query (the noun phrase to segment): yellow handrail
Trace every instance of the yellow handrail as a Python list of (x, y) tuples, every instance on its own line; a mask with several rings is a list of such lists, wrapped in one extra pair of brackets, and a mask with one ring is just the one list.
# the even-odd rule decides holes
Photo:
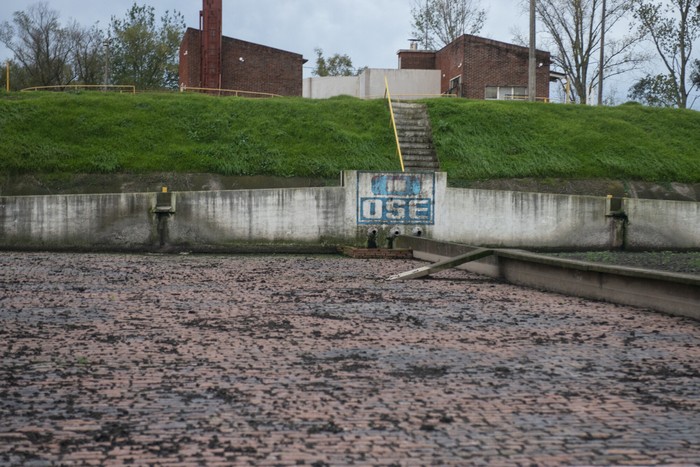
[(76, 84), (74, 85), (63, 85), (43, 86), (39, 86), (26, 88), (21, 90), (21, 92), (31, 91), (52, 90), (57, 90), (55, 89), (64, 90), (67, 88), (78, 89), (80, 88), (91, 89), (121, 89), (129, 90), (132, 94), (136, 94), (135, 85), (94, 85)]
[(227, 89), (211, 88), (190, 87), (182, 85), (180, 89), (180, 92), (194, 91), (199, 92), (213, 92), (234, 94), (235, 97), (252, 95), (257, 96), (271, 98), (278, 97), (282, 97), (281, 95), (263, 92), (247, 91)]
[(405, 172), (405, 168), (401, 149), (397, 130), (396, 121), (391, 98), (388, 82), (388, 79), (385, 75), (385, 93), (388, 101), (391, 118), (391, 122), (393, 129), (396, 143), (397, 147), (397, 151), (399, 158), (402, 172)]

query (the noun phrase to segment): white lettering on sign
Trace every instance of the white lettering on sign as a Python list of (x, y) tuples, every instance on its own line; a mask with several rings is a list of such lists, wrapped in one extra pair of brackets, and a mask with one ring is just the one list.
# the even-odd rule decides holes
[(358, 224), (409, 224), (430, 225), (434, 224), (434, 173), (414, 173), (410, 174), (396, 173), (387, 174), (365, 173), (358, 173)]

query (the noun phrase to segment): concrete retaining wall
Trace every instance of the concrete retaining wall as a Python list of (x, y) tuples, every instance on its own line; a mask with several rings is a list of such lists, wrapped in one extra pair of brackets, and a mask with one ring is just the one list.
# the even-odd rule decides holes
[(641, 199), (626, 199), (624, 203), (624, 209), (628, 217), (628, 222), (626, 236), (626, 248), (637, 250), (682, 249), (697, 249), (700, 245), (700, 203)]
[(606, 217), (606, 198), (594, 197), (466, 189), (447, 189), (443, 202), (438, 204), (436, 215), (443, 221), (435, 226), (431, 237), (442, 240), (497, 247), (580, 249), (599, 249), (608, 247), (615, 241), (613, 219)]
[(339, 243), (354, 237), (355, 231), (352, 213), (347, 211), (346, 190), (342, 187), (332, 188), (317, 188), (178, 193), (177, 212), (168, 223), (168, 242), (174, 245), (221, 245), (237, 243)]
[(5, 248), (60, 249), (87, 248), (141, 249), (156, 243), (157, 237), (155, 217), (150, 211), (155, 205), (156, 193), (150, 194), (70, 195), (15, 197), (0, 198), (0, 247)]
[(155, 214), (158, 193), (0, 197), (0, 248), (138, 250), (166, 248), (208, 251), (215, 250), (232, 251), (241, 245), (363, 245), (369, 230), (377, 230), (379, 246), (385, 246), (388, 232), (398, 230), (404, 234), (419, 233), (425, 237), (480, 246), (559, 250), (572, 249), (612, 249), (625, 243), (629, 249), (700, 249), (700, 208), (698, 203), (643, 200), (626, 200), (623, 206), (629, 221), (611, 215), (609, 201), (602, 197), (592, 197), (447, 188), (445, 173), (378, 173), (349, 171), (344, 173), (340, 187), (195, 192), (172, 192), (173, 206)]

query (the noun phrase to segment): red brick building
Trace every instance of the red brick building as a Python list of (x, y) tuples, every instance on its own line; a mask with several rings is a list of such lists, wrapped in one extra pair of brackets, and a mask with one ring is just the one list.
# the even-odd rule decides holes
[[(398, 51), (400, 69), (436, 69), (442, 71), (441, 91), (472, 99), (518, 99), (527, 98), (528, 90), (528, 75), (529, 53), (528, 48), (471, 35), (463, 35), (439, 51), (407, 50)], [(536, 54), (538, 66), (536, 80), (538, 98), (549, 98), (550, 67), (551, 63), (550, 53), (538, 50)]]
[(179, 81), (181, 86), (203, 88), (225, 89), (290, 96), (302, 96), (303, 65), (306, 61), (302, 55), (228, 37), (221, 35), (222, 11), (221, 0), (203, 0), (203, 9), (200, 13), (200, 29), (188, 28), (181, 43), (179, 54)]

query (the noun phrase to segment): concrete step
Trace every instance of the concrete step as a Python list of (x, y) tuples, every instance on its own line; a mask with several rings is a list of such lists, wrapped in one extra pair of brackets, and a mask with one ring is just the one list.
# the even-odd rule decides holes
[(396, 125), (398, 130), (415, 131), (426, 131), (429, 127), (429, 121), (407, 121), (396, 119)]
[(427, 158), (419, 157), (421, 158), (412, 157), (408, 155), (403, 155), (403, 159), (405, 164), (418, 165), (427, 165), (438, 164), (436, 163), (438, 162), (431, 158)]
[(427, 114), (423, 111), (411, 110), (407, 110), (395, 109), (394, 112), (395, 115), (407, 118), (426, 118)]
[(399, 135), (399, 140), (402, 144), (413, 145), (417, 144), (418, 145), (427, 144), (432, 145), (432, 138), (428, 137), (408, 137)]
[(437, 171), (441, 170), (437, 164), (433, 166), (414, 166), (404, 165), (404, 170), (408, 172)]
[(399, 142), (406, 170), (419, 171), (428, 171), (439, 170), (439, 164), (432, 141), (432, 134), (426, 106), (422, 104), (397, 102), (393, 104)]
[(415, 145), (411, 146), (401, 145), (401, 149), (403, 154), (408, 154), (417, 155), (428, 156), (432, 157), (435, 151), (431, 145), (425, 145), (419, 146)]
[(395, 101), (392, 101), (392, 107), (394, 108), (409, 109), (424, 109), (427, 107), (423, 104), (406, 102)]

